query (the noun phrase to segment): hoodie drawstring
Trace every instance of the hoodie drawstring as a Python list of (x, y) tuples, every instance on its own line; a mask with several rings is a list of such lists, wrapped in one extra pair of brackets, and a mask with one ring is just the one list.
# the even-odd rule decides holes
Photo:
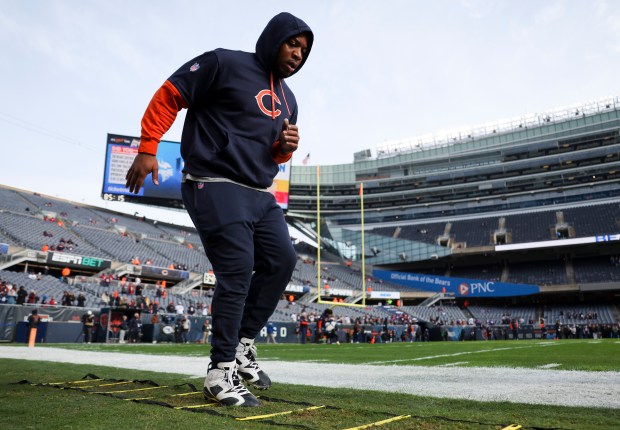
[(274, 73), (270, 72), (270, 78), (271, 106), (272, 104), (271, 112), (272, 120), (275, 120), (275, 96), (274, 91), (273, 74)]
[(291, 116), (291, 112), (287, 101), (286, 98), (282, 83), (282, 82), (281, 78), (279, 81), (282, 94), (284, 100), (286, 105), (289, 117)]
[[(270, 85), (271, 107), (271, 116), (274, 121), (276, 117), (275, 112), (276, 111), (275, 106), (275, 98), (276, 98), (274, 90), (273, 74), (274, 73), (270, 72)], [(286, 98), (284, 89), (282, 84), (282, 80), (280, 78), (279, 83), (281, 89), (281, 93), (285, 102), (289, 118), (291, 117), (291, 112)]]

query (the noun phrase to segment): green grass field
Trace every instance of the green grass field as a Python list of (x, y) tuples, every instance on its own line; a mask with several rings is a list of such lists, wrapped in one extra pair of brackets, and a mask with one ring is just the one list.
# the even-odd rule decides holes
[[(359, 428), (403, 415), (411, 417), (372, 427), (382, 429), (481, 429), (502, 429), (512, 424), (519, 424), (525, 429), (620, 429), (620, 409), (570, 407), (443, 399), (392, 393), (281, 384), (275, 384), (269, 391), (257, 393), (264, 397), (260, 408), (227, 408), (208, 406), (200, 394), (194, 394), (191, 387), (180, 384), (192, 383), (200, 390), (203, 378), (193, 379), (182, 375), (129, 370), (117, 368), (7, 359), (0, 359), (3, 371), (0, 375), (0, 406), (0, 428), (7, 429), (160, 429), (193, 428), (224, 429), (338, 429)], [(300, 345), (284, 344), (259, 346), (259, 360), (314, 361), (333, 363), (423, 366), (451, 365), (485, 367), (516, 367), (535, 368), (552, 365), (554, 370), (611, 371), (620, 373), (620, 340), (595, 341), (579, 340), (551, 342), (522, 341), (405, 343), (376, 345), (345, 344), (337, 345)], [(48, 345), (68, 349), (187, 356), (208, 355), (208, 347), (201, 345), (94, 345)], [(88, 373), (106, 380), (41, 386), (15, 383), (24, 379), (34, 383), (64, 383), (81, 380)], [(241, 421), (236, 418), (290, 412), (259, 420)], [(128, 383), (124, 381), (152, 380), (160, 386), (154, 387), (144, 383)], [(45, 355), (45, 346), (36, 348), (36, 353)]]

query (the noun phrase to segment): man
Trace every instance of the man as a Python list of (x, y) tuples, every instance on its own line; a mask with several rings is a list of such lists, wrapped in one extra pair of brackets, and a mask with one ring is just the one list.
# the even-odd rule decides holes
[(88, 310), (87, 313), (82, 315), (83, 331), (83, 343), (91, 344), (92, 339), (92, 333), (94, 326), (94, 316), (91, 310)]
[(271, 343), (275, 344), (277, 343), (276, 338), (276, 332), (277, 330), (273, 322), (269, 322), (267, 326), (267, 343)]
[(41, 320), (39, 315), (38, 317), (38, 309), (33, 309), (28, 317), (27, 322), (28, 320), (29, 336), (29, 338), (33, 329), (37, 329), (40, 322)]
[(157, 144), (173, 123), (180, 108), (188, 108), (182, 137), (181, 152), (184, 162), (182, 192), (184, 204), (200, 236), (217, 279), (212, 305), (212, 335), (211, 362), (204, 384), (204, 396), (223, 405), (259, 406), (258, 399), (241, 383), (239, 376), (258, 389), (270, 388), (271, 380), (257, 365), (254, 339), (273, 313), (294, 269), (296, 257), (281, 209), (267, 189), (272, 183), (281, 163), (288, 161), (298, 146), (297, 107), (295, 96), (283, 80), (301, 69), (310, 52), (314, 38), (309, 26), (289, 13), (280, 13), (269, 22), (257, 41), (255, 53), (218, 49), (207, 52), (190, 61), (173, 74), (155, 94), (143, 117), (139, 152), (126, 176), (128, 191), (138, 193), (147, 175), (151, 173), (154, 184), (158, 184)]
[(129, 343), (138, 343), (140, 342), (142, 322), (141, 323), (141, 318), (139, 313), (134, 313), (133, 318), (129, 319), (128, 323), (129, 335)]
[(124, 314), (119, 324), (119, 343), (122, 344), (126, 343), (126, 335), (129, 329), (128, 323), (128, 319), (127, 315)]
[(302, 312), (299, 319), (299, 340), (301, 344), (305, 344), (308, 333), (309, 323), (306, 312)]

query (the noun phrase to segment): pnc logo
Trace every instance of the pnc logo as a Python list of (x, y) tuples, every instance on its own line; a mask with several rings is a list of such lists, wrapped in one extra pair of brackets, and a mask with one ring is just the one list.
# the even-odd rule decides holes
[(467, 295), (469, 292), (469, 285), (466, 283), (461, 283), (458, 288), (460, 296), (461, 295)]
[[(259, 108), (266, 116), (272, 117), (272, 112), (274, 117), (280, 116), (281, 112), (278, 108), (273, 112), (265, 106), (263, 100), (265, 96), (271, 97), (272, 94), (270, 90), (264, 89), (259, 92), (255, 97)], [(281, 105), (281, 103), (279, 99), (275, 93), (272, 93), (276, 104)]]

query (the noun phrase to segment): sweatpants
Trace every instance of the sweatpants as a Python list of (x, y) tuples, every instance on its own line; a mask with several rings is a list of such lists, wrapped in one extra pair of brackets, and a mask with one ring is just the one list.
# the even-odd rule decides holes
[(196, 182), (188, 180), (182, 184), (183, 202), (199, 234), (216, 276), (216, 286), (212, 301), (212, 326), (211, 359), (214, 364), (234, 361), (236, 348), (242, 336), (253, 340), (267, 323), (291, 278), (296, 262), (296, 256), (282, 211), (272, 194), (225, 182)]

